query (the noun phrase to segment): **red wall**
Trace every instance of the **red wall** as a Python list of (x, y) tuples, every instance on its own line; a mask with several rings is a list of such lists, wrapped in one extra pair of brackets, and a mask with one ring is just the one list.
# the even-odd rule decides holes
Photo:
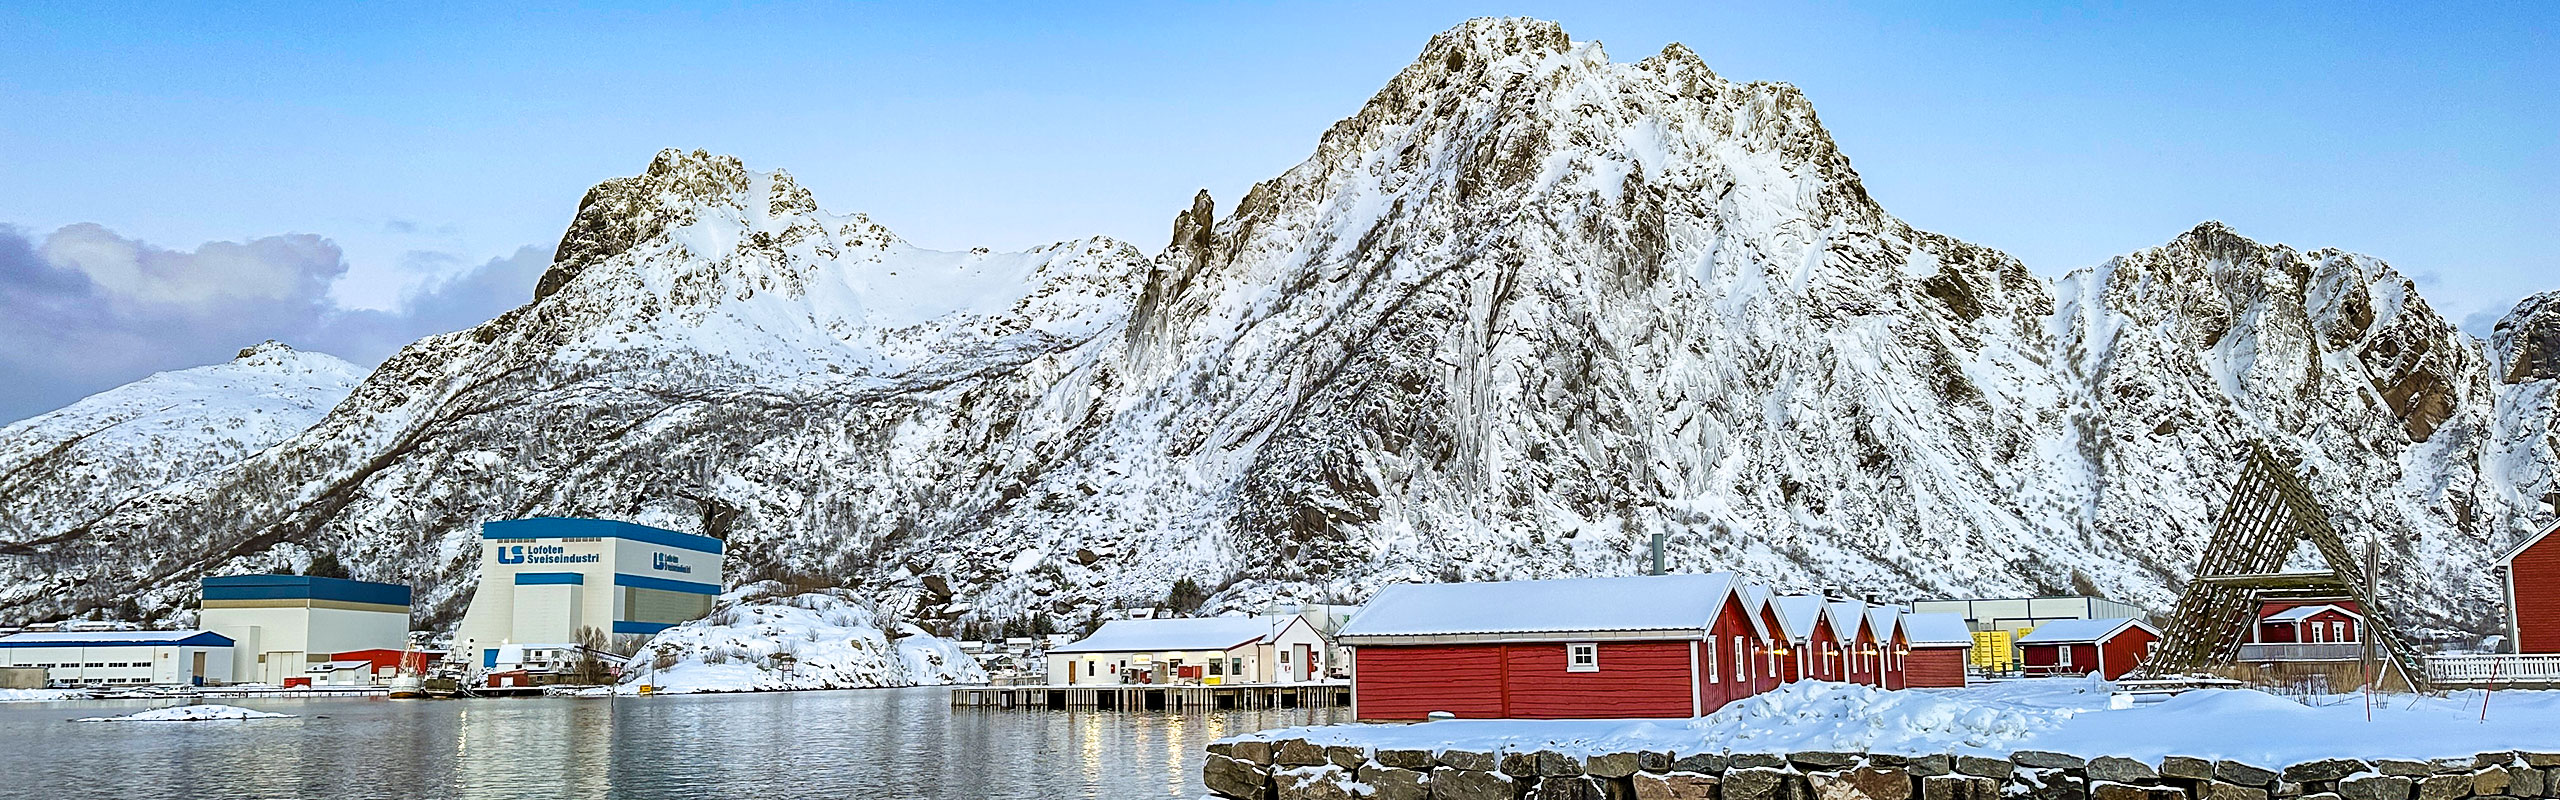
[(1602, 642), (1598, 648), (1599, 672), (1567, 672), (1564, 643), (1504, 645), (1509, 683), (1509, 700), (1504, 717), (1559, 718), (1689, 717), (1693, 708), (1689, 676), (1689, 642)]
[(2158, 638), (2142, 628), (2130, 627), (2101, 644), (2029, 644), (2022, 647), (2023, 662), (2031, 674), (2056, 671), (2061, 647), (2071, 647), (2071, 666), (2061, 674), (2086, 674), (2100, 670), (2099, 650), (2103, 647), (2105, 651), (2103, 677), (2110, 680), (2120, 678), (2133, 671), (2147, 654), (2149, 645)]
[(1366, 646), (1354, 648), (1354, 687), (1359, 718), (1380, 720), (1421, 719), (1433, 711), (1447, 711), (1462, 718), (1576, 718), (1689, 717), (1694, 708), (1689, 667), (1692, 641), (1656, 641), (1648, 642), (1601, 642), (1598, 649), (1598, 672), (1567, 672), (1564, 643), (1409, 646)]
[(2148, 655), (2150, 644), (2156, 641), (2158, 637), (2139, 627), (2130, 627), (2102, 645), (2105, 650), (2105, 678), (2112, 680), (2120, 678), (2134, 671)]
[(1465, 718), (1502, 717), (1501, 668), (1496, 644), (1463, 646), (1352, 647), (1355, 702), (1359, 718), (1387, 720), (1424, 719), (1431, 711), (1447, 711)]
[[(1762, 670), (1751, 654), (1757, 639), (1738, 598), (1729, 598), (1711, 634), (1716, 646), (1712, 648), (1701, 648), (1699, 678), (1703, 711), (1711, 712), (1730, 702), (1756, 693), (1757, 673)], [(1744, 668), (1738, 675), (1735, 669), (1736, 637), (1741, 639), (1740, 652), (1745, 655)], [(1706, 666), (1709, 651), (1717, 665), (1710, 671)], [(1707, 681), (1708, 674), (1716, 676), (1714, 681)]]
[(1952, 688), (1966, 685), (1965, 661), (1966, 649), (1959, 647), (1941, 648), (1913, 648), (1906, 659), (1906, 680), (1911, 688)]
[(2518, 653), (2560, 653), (2560, 534), (2551, 534), (2516, 556), (2512, 563), (2511, 575)]

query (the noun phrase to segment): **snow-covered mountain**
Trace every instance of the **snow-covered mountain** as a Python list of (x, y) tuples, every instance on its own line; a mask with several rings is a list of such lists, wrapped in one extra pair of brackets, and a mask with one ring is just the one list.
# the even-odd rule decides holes
[(302, 351), (271, 341), (241, 350), (232, 362), (161, 373), (91, 396), (58, 410), (0, 427), (0, 538), (16, 546), (57, 534), (98, 517), (131, 497), (222, 469), (308, 429), (364, 379), (363, 369), (330, 355)]
[(1657, 531), (1680, 569), (1737, 569), (1783, 585), (1836, 584), (1889, 597), (2090, 589), (2164, 609), (2207, 535), (2250, 436), (2302, 456), (2349, 536), (2381, 534), (2415, 622), (2485, 629), (2488, 555), (2551, 513), (2556, 301), (2528, 301), (2488, 345), (2460, 334), (2378, 260), (2255, 243), (2216, 223), (2053, 282), (1998, 251), (1912, 228), (1877, 206), (1793, 86), (1724, 80), (1682, 46), (1627, 64), (1538, 20), (1482, 19), (1446, 31), (1298, 166), (1251, 189), (1224, 217), (1205, 193), (1174, 218), (1172, 242), (1155, 255), (1098, 237), (1014, 253), (922, 251), (864, 217), (828, 214), (784, 173), (678, 150), (587, 193), (533, 302), (483, 325), (410, 345), (306, 433), (219, 472), (130, 499), (50, 536), (0, 532), (0, 619), (74, 614), (138, 593), (147, 609), (174, 610), (195, 574), (288, 564), (326, 547), (363, 577), (412, 582), (430, 612), (450, 620), (469, 595), (478, 521), (538, 514), (614, 516), (727, 538), (735, 577), (843, 582), (925, 619), (1079, 616), (1100, 605), (1154, 601), (1187, 576), (1228, 606), (1364, 593), (1385, 582), (1625, 572)]

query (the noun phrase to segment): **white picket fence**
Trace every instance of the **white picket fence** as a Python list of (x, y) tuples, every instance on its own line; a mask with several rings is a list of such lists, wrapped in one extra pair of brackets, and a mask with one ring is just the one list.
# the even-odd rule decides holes
[(2303, 661), (2346, 661), (2363, 659), (2366, 647), (2359, 643), (2251, 643), (2240, 645), (2237, 661), (2245, 663)]
[(2425, 669), (2429, 682), (2441, 687), (2502, 687), (2521, 684), (2560, 685), (2560, 655), (2544, 654), (2517, 655), (2503, 654), (2499, 655), (2433, 655), (2426, 658)]

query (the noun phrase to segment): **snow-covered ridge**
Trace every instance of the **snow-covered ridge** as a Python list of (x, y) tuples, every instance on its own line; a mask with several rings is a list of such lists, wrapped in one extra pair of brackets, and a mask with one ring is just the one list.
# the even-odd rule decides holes
[(298, 350), (270, 341), (244, 349), (230, 362), (161, 373), (87, 397), (60, 409), (0, 427), (0, 545), (45, 536), (89, 520), (127, 498), (220, 469), (301, 433), (347, 396), (364, 377), (363, 370), (335, 356)]
[(666, 693), (761, 691), (887, 687), (986, 682), (986, 672), (951, 640), (935, 637), (907, 623), (887, 632), (868, 607), (841, 590), (787, 594), (781, 585), (770, 581), (750, 584), (722, 595), (711, 616), (670, 628), (653, 636), (638, 652), (624, 676), (622, 691), (635, 693), (641, 684)]

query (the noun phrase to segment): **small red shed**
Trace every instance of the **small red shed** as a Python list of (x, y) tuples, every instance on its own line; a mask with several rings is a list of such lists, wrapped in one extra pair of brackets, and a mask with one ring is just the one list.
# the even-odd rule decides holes
[(1902, 614), (1901, 627), (1908, 646), (1908, 653), (1904, 655), (1904, 679), (1908, 688), (1961, 688), (1967, 684), (1967, 663), (1973, 642), (1971, 631), (1963, 616), (1951, 613)]
[(2270, 603), (2262, 610), (2255, 636), (2256, 643), (2290, 644), (2357, 643), (2363, 619), (2351, 603), (2279, 604)]
[(2503, 556), (2499, 564), (2503, 568), (2510, 627), (2514, 640), (2514, 652), (2521, 654), (2560, 654), (2560, 534), (2560, 526), (2555, 526), (2522, 542)]
[(2017, 640), (2027, 674), (2063, 675), (2097, 673), (2105, 679), (2113, 680), (2131, 672), (2150, 654), (2151, 647), (2160, 637), (2159, 632), (2147, 623), (2133, 619), (2066, 619), (2045, 623)]
[(1758, 651), (1768, 638), (1745, 608), (1732, 573), (1441, 584), (1399, 584), (1383, 589), (1338, 632), (1337, 641), (1352, 651), (1353, 716), (1365, 720), (1414, 720), (1442, 710), (1463, 718), (1608, 718), (1697, 716), (1754, 691), (1750, 676), (1734, 674), (1740, 650)]

